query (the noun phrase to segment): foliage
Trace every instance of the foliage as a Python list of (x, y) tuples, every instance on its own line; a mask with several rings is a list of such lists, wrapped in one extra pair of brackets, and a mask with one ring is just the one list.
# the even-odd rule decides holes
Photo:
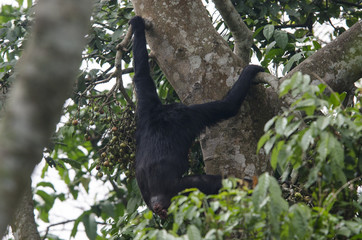
[[(280, 90), (280, 97), (290, 92), (294, 96), (299, 96), (292, 106), (282, 114), (271, 119), (265, 126), (265, 135), (260, 139), (259, 147), (264, 146), (264, 150), (267, 154), (271, 153), (271, 165), (282, 177), (282, 181), (286, 180), (291, 170), (299, 174), (298, 182), (306, 188), (310, 188), (312, 195), (313, 205), (330, 209), (348, 218), (353, 218), (357, 214), (361, 215), (361, 208), (357, 193), (357, 187), (361, 185), (362, 181), (362, 114), (360, 110), (360, 102), (354, 106), (343, 107), (343, 103), (346, 93), (339, 94), (334, 92), (327, 94), (326, 85), (322, 84), (317, 86), (312, 84), (309, 76), (297, 73), (289, 80), (284, 81)], [(357, 94), (356, 99), (361, 96)]]
[[(294, 200), (298, 203), (291, 205), (283, 198), (281, 187), (275, 178), (267, 174), (260, 176), (258, 186), (253, 190), (235, 188), (239, 180), (224, 180), (224, 187), (218, 195), (206, 196), (198, 191), (187, 190), (184, 194), (175, 197), (169, 209), (169, 218), (165, 221), (152, 217), (152, 213), (147, 210), (138, 217), (135, 222), (130, 222), (119, 232), (121, 239), (346, 239), (358, 239), (362, 237), (361, 203), (362, 199), (356, 190), (362, 183), (361, 173), (362, 169), (362, 123), (359, 98), (361, 98), (362, 88), (356, 91), (355, 105), (347, 107), (342, 106), (345, 93), (339, 94), (334, 92), (326, 93), (326, 85), (321, 84), (317, 86), (310, 83), (310, 78), (297, 73), (289, 80), (283, 82), (280, 92), (281, 98), (289, 92), (297, 99), (291, 108), (270, 120), (265, 127), (266, 134), (260, 139), (258, 150), (263, 146), (263, 150), (271, 154), (272, 167), (282, 176), (281, 182), (285, 182), (292, 169), (299, 174), (299, 183), (305, 192), (294, 192)], [(122, 235), (125, 228), (128, 235)]]
[[(12, 80), (11, 76), (12, 76), (14, 67), (23, 49), (24, 43), (27, 37), (27, 35), (31, 21), (31, 17), (27, 14), (29, 9), (21, 7), (16, 7), (9, 5), (2, 5), (0, 11), (0, 55), (0, 90), (5, 93), (6, 93), (9, 86)], [(24, 1), (22, 0), (17, 0), (17, 3), (22, 7)], [(32, 6), (32, 0), (27, 1), (28, 6)], [(1, 110), (1, 104), (0, 107)]]
[[(359, 20), (361, 19), (361, 12), (353, 1), (312, 1), (308, 0), (298, 1), (287, 0), (279, 1), (270, 1), (264, 0), (260, 1), (252, 0), (245, 1), (237, 0), (232, 0), (236, 9), (242, 17), (247, 25), (255, 31), (254, 36), (256, 44), (253, 48), (258, 59), (265, 68), (269, 67), (272, 63), (275, 70), (281, 66), (284, 74), (304, 60), (321, 47), (322, 40), (315, 36), (314, 28), (316, 23), (330, 23), (334, 30), (330, 38), (334, 36), (338, 36), (347, 29), (343, 26), (334, 26), (331, 21), (332, 18), (342, 18), (346, 26), (350, 27)], [(229, 33), (226, 38), (229, 39), (232, 37)]]
[(309, 207), (302, 202), (289, 206), (282, 196), (280, 186), (274, 178), (266, 173), (260, 176), (258, 184), (254, 190), (236, 188), (238, 179), (224, 180), (224, 187), (218, 195), (207, 196), (196, 190), (188, 190), (183, 194), (175, 197), (169, 209), (170, 217), (164, 222), (152, 217), (152, 213), (148, 210), (140, 214), (136, 219), (119, 230), (120, 239), (206, 239), (210, 240), (219, 239), (340, 239), (347, 237), (351, 239), (357, 239), (362, 236), (362, 221), (359, 217), (352, 220), (344, 220), (341, 216), (333, 215), (323, 208), (319, 207)]

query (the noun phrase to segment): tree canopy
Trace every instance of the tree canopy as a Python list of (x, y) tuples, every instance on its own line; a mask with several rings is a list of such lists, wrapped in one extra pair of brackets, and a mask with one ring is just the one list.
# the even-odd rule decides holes
[[(353, 0), (339, 1), (258, 1), (250, 0), (178, 1), (116, 0), (96, 1), (90, 18), (91, 1), (29, 1), (17, 0), (11, 5), (2, 4), (0, 14), (0, 177), (0, 209), (5, 213), (0, 218), (0, 232), (8, 239), (76, 239), (84, 235), (92, 239), (362, 239), (362, 81), (362, 2)], [(238, 116), (205, 131), (193, 145), (189, 152), (190, 174), (214, 173), (235, 176), (224, 180), (222, 189), (218, 195), (207, 196), (193, 188), (173, 198), (167, 220), (162, 220), (145, 207), (134, 176), (135, 144), (135, 100), (132, 83), (133, 65), (128, 21), (135, 15), (141, 15), (152, 23), (146, 34), (151, 56), (151, 73), (163, 104), (181, 102), (188, 104), (220, 99), (228, 90), (243, 67), (251, 62), (262, 65), (266, 70), (257, 80)], [(60, 219), (54, 217), (58, 204), (85, 200), (76, 218)], [(30, 174), (38, 162), (42, 167), (40, 176), (30, 190)], [(58, 227), (66, 227), (66, 234), (57, 232)]]

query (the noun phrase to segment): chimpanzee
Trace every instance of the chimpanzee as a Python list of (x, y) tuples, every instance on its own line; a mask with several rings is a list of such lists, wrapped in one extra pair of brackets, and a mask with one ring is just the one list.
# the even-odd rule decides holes
[(145, 29), (145, 22), (141, 17), (137, 16), (129, 21), (134, 34), (133, 45), (134, 67), (135, 72), (134, 79), (137, 101), (136, 162), (136, 176), (139, 187), (147, 206), (162, 218), (166, 217), (171, 198), (181, 191), (187, 188), (197, 188), (206, 194), (216, 194), (221, 187), (221, 176), (213, 175), (204, 175), (184, 176), (188, 168), (188, 151), (193, 141), (205, 127), (210, 126), (220, 121), (236, 115), (250, 87), (252, 80), (258, 72), (263, 72), (263, 67), (251, 65), (244, 68), (239, 78), (223, 100), (187, 106), (179, 103), (163, 105), (158, 97), (155, 85), (151, 77), (146, 46)]

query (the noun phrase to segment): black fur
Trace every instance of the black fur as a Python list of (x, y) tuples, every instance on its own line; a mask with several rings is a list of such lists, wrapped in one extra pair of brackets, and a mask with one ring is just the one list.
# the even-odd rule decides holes
[(262, 67), (251, 65), (245, 67), (238, 80), (223, 100), (188, 106), (181, 104), (162, 105), (157, 94), (155, 84), (150, 76), (150, 72), (146, 47), (145, 30), (144, 20), (140, 17), (134, 17), (130, 22), (134, 35), (133, 50), (135, 70), (134, 80), (138, 99), (137, 108), (137, 127), (136, 140), (137, 144), (136, 159), (136, 176), (143, 198), (150, 209), (163, 218), (167, 217), (167, 209), (170, 204), (170, 199), (183, 189), (195, 187), (206, 194), (216, 194), (221, 187), (221, 176), (212, 175), (182, 176), (188, 169), (188, 152), (192, 142), (206, 126), (210, 126), (220, 121), (236, 115), (250, 87), (252, 80), (258, 72), (264, 71)]

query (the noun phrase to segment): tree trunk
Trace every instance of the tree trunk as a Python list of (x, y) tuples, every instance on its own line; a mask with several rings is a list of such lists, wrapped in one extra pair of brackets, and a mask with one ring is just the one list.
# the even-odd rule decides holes
[[(147, 40), (161, 68), (183, 102), (189, 104), (201, 103), (221, 99), (237, 79), (243, 67), (248, 63), (244, 62), (234, 54), (227, 44), (213, 27), (207, 12), (201, 1), (165, 1), (133, 0), (136, 14), (152, 21), (153, 27), (147, 33)], [(240, 113), (235, 117), (206, 130), (201, 137), (201, 142), (207, 173), (250, 178), (263, 172), (270, 170), (267, 155), (256, 155), (256, 148), (259, 137), (263, 134), (263, 127), (266, 121), (270, 119), (278, 108), (278, 100), (275, 94), (267, 94), (264, 88), (260, 86), (253, 86), (246, 101), (242, 105)], [(245, 37), (250, 35), (246, 32)]]
[(91, 0), (39, 0), (37, 4), (32, 36), (27, 43), (27, 47), (16, 68), (16, 80), (9, 93), (4, 112), (0, 124), (0, 238), (4, 233), (7, 225), (11, 222), (13, 215), (19, 204), (26, 186), (29, 184), (29, 179), (35, 165), (41, 160), (43, 149), (47, 144), (60, 118), (62, 106), (70, 91), (81, 61), (81, 52), (85, 44), (84, 36), (87, 32), (91, 10)]
[(32, 191), (31, 184), (31, 180), (29, 180), (20, 203), (16, 211), (13, 224), (11, 225), (13, 233), (15, 240), (40, 240), (40, 236), (37, 229), (37, 225), (34, 218), (34, 208)]

